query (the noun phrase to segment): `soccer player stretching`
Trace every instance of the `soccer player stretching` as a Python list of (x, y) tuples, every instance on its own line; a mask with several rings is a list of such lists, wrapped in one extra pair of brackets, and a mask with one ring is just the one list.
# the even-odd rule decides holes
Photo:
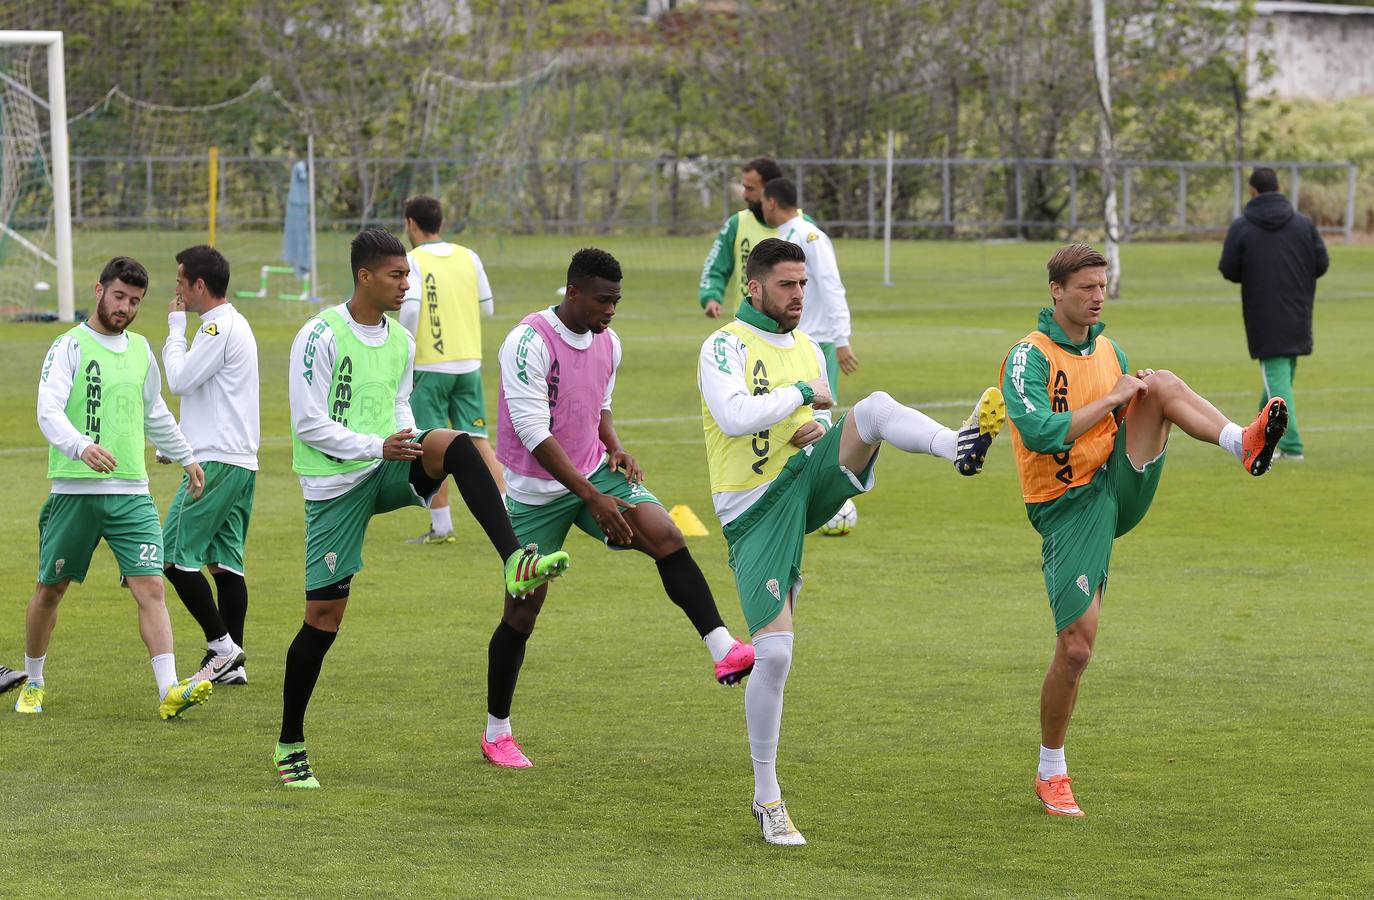
[[(572, 524), (614, 549), (636, 549), (655, 560), (667, 596), (686, 613), (712, 655), (716, 680), (730, 685), (743, 679), (753, 666), (753, 648), (734, 639), (722, 622), (710, 589), (676, 525), (643, 483), (643, 470), (620, 443), (611, 415), (611, 400), (621, 355), (620, 338), (608, 327), (620, 302), (622, 273), (618, 262), (605, 251), (584, 248), (574, 255), (568, 269), (564, 300), (556, 307), (528, 315), (507, 337), (500, 352), (501, 374), (497, 452), (506, 469), (507, 504), (518, 539), (548, 553), (561, 547)], [(480, 746), (485, 757), (497, 765), (518, 769), (532, 766), (511, 734), (510, 708), (525, 649), (547, 592), (543, 588), (526, 597), (506, 595), (503, 617), (489, 643), (488, 724)]]
[(348, 602), (352, 577), (363, 569), (362, 550), (367, 524), (374, 515), (430, 502), (447, 474), (453, 477), (470, 511), (504, 561), (507, 591), (523, 596), (566, 569), (567, 554), (544, 556), (518, 545), (491, 475), (468, 435), (440, 428), (416, 434), (409, 404), (415, 340), (384, 312), (399, 310), (406, 290), (409, 267), (404, 248), (390, 232), (371, 228), (355, 236), (350, 250), (355, 289), (350, 300), (328, 309), (306, 322), (293, 341), (288, 379), (293, 435), (293, 464), (305, 496), (305, 620), (286, 654), (282, 726), (274, 757), (281, 783), (288, 788), (319, 788), (307, 756), (303, 732), (304, 715), (325, 655), (334, 641)]
[(1035, 792), (1049, 815), (1083, 816), (1073, 795), (1063, 748), (1081, 677), (1092, 655), (1114, 538), (1129, 532), (1146, 514), (1160, 480), (1168, 438), (1173, 424), (1195, 439), (1215, 444), (1234, 455), (1252, 476), (1267, 472), (1275, 445), (1286, 427), (1287, 413), (1281, 398), (1273, 398), (1246, 429), (1232, 422), (1170, 371), (1143, 369), (1131, 375), (1124, 352), (1101, 333), (1108, 263), (1096, 250), (1082, 243), (1061, 247), (1047, 263), (1052, 308), (1041, 308), (1036, 329), (1016, 344), (1003, 362), (1002, 372), (1018, 472), (1029, 519), (1043, 538), (1042, 567), (1058, 637), (1040, 697), (1041, 745)]
[(904, 452), (928, 454), (951, 461), (962, 475), (976, 475), (1006, 415), (999, 390), (990, 386), (957, 433), (880, 391), (863, 398), (832, 428), (829, 408), (832, 404), (823, 353), (811, 338), (796, 329), (803, 311), (807, 260), (800, 246), (778, 239), (765, 239), (756, 246), (747, 260), (748, 303), (741, 306), (736, 319), (707, 338), (700, 352), (698, 374), (713, 502), (723, 527), (740, 600), (755, 645), (755, 666), (745, 693), (745, 711), (755, 782), (752, 810), (769, 844), (805, 844), (783, 802), (775, 771), (785, 683), (792, 663), (794, 607), (801, 588), (804, 535), (829, 520), (847, 499), (872, 488), (877, 453), (885, 440)]
[(27, 681), (15, 705), (16, 713), (42, 713), (45, 690), (44, 663), (59, 604), (72, 580), (84, 581), (94, 551), (102, 537), (112, 550), (138, 607), (140, 633), (148, 649), (160, 698), (159, 715), (166, 720), (208, 699), (213, 689), (209, 681), (176, 678), (171, 625), (164, 602), (162, 531), (148, 488), (144, 448), (146, 432), (161, 454), (185, 467), (189, 496), (200, 497), (205, 475), (160, 395), (161, 378), (151, 347), (143, 336), (128, 332), (148, 287), (148, 273), (141, 264), (125, 256), (108, 261), (95, 288), (96, 315), (60, 336), (51, 346), (40, 375), (37, 410), (40, 429), (50, 444), (48, 472), (53, 488), (39, 515), (39, 579), (27, 611), (25, 665)]
[[(243, 644), (248, 595), (244, 574), (244, 547), (254, 499), (260, 441), (258, 356), (255, 338), (247, 319), (225, 299), (230, 275), (229, 263), (216, 249), (201, 244), (178, 253), (177, 291), (168, 311), (169, 334), (162, 353), (170, 391), (181, 396), (180, 427), (205, 469), (205, 489), (194, 502), (188, 497), (189, 478), (184, 479), (168, 510), (163, 527), (165, 575), (204, 632), (208, 648), (196, 677), (220, 683), (246, 684)], [(189, 350), (185, 335), (187, 310), (199, 314), (201, 325)], [(201, 569), (207, 565), (217, 586), (218, 607)]]

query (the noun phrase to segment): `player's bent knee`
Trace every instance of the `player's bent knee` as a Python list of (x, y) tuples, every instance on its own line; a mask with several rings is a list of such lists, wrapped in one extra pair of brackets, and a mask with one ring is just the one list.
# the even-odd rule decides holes
[(873, 445), (880, 443), (883, 426), (892, 412), (898, 405), (897, 401), (885, 391), (875, 391), (855, 403), (850, 412), (859, 437), (864, 444)]

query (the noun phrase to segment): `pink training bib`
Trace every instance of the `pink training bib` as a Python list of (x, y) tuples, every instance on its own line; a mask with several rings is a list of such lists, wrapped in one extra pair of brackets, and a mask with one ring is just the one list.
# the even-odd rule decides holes
[[(551, 419), (550, 428), (552, 434), (579, 472), (589, 474), (599, 462), (606, 449), (599, 436), (600, 415), (606, 390), (614, 370), (614, 347), (610, 334), (604, 331), (594, 335), (590, 348), (581, 351), (567, 343), (540, 312), (525, 316), (521, 323), (532, 327), (543, 339), (551, 358), (545, 379)], [(524, 476), (552, 480), (553, 476), (544, 469), (516, 435), (502, 384), (498, 397), (498, 434), (497, 457), (509, 469)]]

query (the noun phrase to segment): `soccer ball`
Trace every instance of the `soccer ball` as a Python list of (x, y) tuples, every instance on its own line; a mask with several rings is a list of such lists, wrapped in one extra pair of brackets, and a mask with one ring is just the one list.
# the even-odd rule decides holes
[(857, 510), (851, 499), (847, 499), (835, 516), (822, 526), (819, 530), (822, 535), (829, 536), (844, 536), (850, 533), (857, 522)]

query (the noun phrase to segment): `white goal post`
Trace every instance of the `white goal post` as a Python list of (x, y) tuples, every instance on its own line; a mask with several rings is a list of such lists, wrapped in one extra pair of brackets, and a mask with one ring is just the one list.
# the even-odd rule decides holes
[(63, 31), (0, 31), (0, 45), (45, 46), (47, 51), (48, 99), (33, 98), (49, 110), (54, 215), (53, 214), (58, 296), (58, 315), (61, 322), (74, 321), (74, 285), (69, 160)]

